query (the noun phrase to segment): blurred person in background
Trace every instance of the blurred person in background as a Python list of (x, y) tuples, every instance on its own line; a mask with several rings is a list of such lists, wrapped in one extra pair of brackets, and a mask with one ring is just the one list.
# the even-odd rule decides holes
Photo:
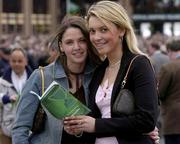
[(6, 80), (13, 85), (13, 86), (18, 94), (20, 95), (22, 91), (23, 87), (28, 79), (32, 72), (31, 68), (28, 65), (27, 56), (26, 52), (23, 48), (17, 47), (15, 49), (14, 47), (11, 51), (9, 63), (10, 63), (10, 67), (4, 72), (2, 78)]
[(12, 129), (15, 116), (16, 110), (15, 105), (16, 107), (16, 101), (18, 96), (17, 93), (13, 87), (13, 85), (5, 80), (4, 81), (1, 77), (0, 80), (0, 128), (0, 144), (10, 144), (12, 143), (11, 136)]
[[(160, 38), (160, 34), (158, 32), (155, 37), (154, 35), (155, 38), (152, 38), (151, 42), (148, 45), (147, 50), (148, 54), (150, 57), (152, 63), (152, 67), (153, 66), (157, 81), (158, 81), (159, 73), (161, 66), (169, 62), (169, 58), (166, 54), (162, 52), (160, 47), (161, 47), (159, 43), (157, 42), (152, 42), (153, 40)], [(161, 114), (160, 114), (158, 118), (158, 123), (157, 125), (159, 129), (160, 135), (162, 135), (161, 132), (162, 134), (161, 129), (162, 121)], [(161, 111), (159, 112), (161, 113)]]
[(52, 41), (48, 42), (47, 47), (48, 50), (44, 52), (45, 53), (41, 55), (38, 60), (38, 65), (41, 66), (47, 66), (49, 64), (53, 62), (57, 59), (59, 55), (58, 40), (57, 38), (53, 39)]
[(58, 41), (59, 40), (55, 39), (53, 41), (49, 43), (48, 47), (49, 53), (48, 63), (52, 63), (53, 62), (57, 59), (59, 55), (58, 45)]
[(169, 61), (169, 57), (163, 53), (160, 49), (160, 45), (157, 43), (151, 42), (148, 47), (147, 50), (149, 56), (150, 56), (152, 64), (154, 68), (157, 79), (158, 77), (158, 76), (160, 69), (162, 65), (168, 63)]
[(164, 136), (165, 140), (165, 144), (180, 144), (180, 95), (180, 39), (177, 40), (173, 40), (166, 44), (167, 47), (168, 55), (171, 60), (171, 62), (167, 64), (162, 66), (160, 70), (159, 81), (159, 91), (161, 103), (162, 127), (162, 133)]
[[(15, 117), (16, 105), (18, 101), (18, 99), (21, 94), (23, 88), (27, 80), (32, 72), (30, 68), (28, 68), (27, 61), (26, 52), (21, 48), (13, 48), (10, 53), (9, 61), (10, 65), (4, 72), (2, 78), (0, 85), (2, 89), (1, 90), (0, 101), (1, 99), (2, 117), (2, 121), (1, 125), (4, 136), (2, 139), (4, 141), (11, 143), (11, 132), (13, 125)], [(8, 91), (13, 91), (13, 93), (11, 92)]]
[(5, 47), (1, 47), (0, 50), (0, 78), (2, 76), (5, 70), (9, 67), (9, 63), (10, 51), (11, 51), (10, 48)]

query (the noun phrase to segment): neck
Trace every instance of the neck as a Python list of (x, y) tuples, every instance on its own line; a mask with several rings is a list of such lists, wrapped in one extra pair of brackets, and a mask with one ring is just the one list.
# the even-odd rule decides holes
[(118, 66), (120, 64), (121, 60), (120, 58), (119, 60), (117, 60), (113, 62), (112, 61), (110, 62), (109, 60), (109, 68), (113, 68)]
[(78, 65), (72, 66), (73, 65), (69, 66), (68, 65), (68, 70), (69, 74), (74, 75), (79, 75), (83, 74), (84, 70), (85, 64), (80, 64), (82, 65)]
[(17, 73), (14, 71), (15, 74), (19, 77), (21, 77), (22, 76), (24, 72), (19, 73), (21, 72)]
[(69, 70), (69, 73), (72, 75), (79, 75), (83, 74), (84, 71), (76, 72)]
[(107, 55), (109, 63), (109, 67), (115, 67), (119, 66), (121, 61), (122, 55), (122, 47), (117, 47), (116, 49)]
[(122, 55), (121, 54), (117, 56), (113, 56), (112, 58), (108, 57), (109, 62), (109, 66), (107, 67), (112, 68), (119, 66), (121, 62)]

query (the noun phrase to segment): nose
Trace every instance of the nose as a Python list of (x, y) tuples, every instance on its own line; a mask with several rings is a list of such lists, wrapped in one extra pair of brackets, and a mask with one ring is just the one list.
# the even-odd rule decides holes
[(101, 39), (101, 34), (98, 32), (96, 32), (92, 35), (90, 35), (91, 39), (97, 41)]
[(80, 48), (80, 46), (78, 42), (75, 42), (73, 46), (74, 51), (75, 50), (79, 50)]

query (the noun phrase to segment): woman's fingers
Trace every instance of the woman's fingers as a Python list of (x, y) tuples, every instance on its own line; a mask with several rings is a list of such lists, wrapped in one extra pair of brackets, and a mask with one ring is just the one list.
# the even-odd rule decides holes
[(64, 125), (66, 125), (70, 127), (70, 129), (80, 131), (90, 132), (94, 132), (95, 130), (95, 119), (91, 117), (87, 116), (74, 116), (72, 117), (68, 117), (64, 119)]

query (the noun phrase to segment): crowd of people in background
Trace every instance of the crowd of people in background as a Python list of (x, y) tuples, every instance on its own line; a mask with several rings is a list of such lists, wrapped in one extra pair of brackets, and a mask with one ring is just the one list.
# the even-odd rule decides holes
[[(51, 53), (57, 49), (55, 44), (50, 42), (51, 39), (49, 35), (34, 35), (27, 37), (15, 34), (10, 34), (12, 35), (2, 35), (0, 38), (0, 75), (4, 74), (3, 73), (3, 69), (7, 67), (8, 67), (9, 62), (8, 64), (11, 49), (19, 47), (19, 48), (23, 48), (27, 53), (28, 61), (28, 63), (33, 70), (37, 68), (39, 67), (37, 66), (44, 66), (48, 64), (51, 60), (51, 57), (48, 59)], [(51, 56), (54, 57), (54, 56), (55, 55)], [(55, 53), (57, 54), (56, 51)]]
[(50, 63), (54, 61), (58, 55), (57, 43), (54, 39), (51, 44), (48, 35), (38, 36), (33, 36), (26, 38), (19, 35), (15, 35), (8, 35), (0, 37), (0, 121), (1, 125), (0, 134), (0, 144), (11, 144), (12, 142), (11, 138), (12, 134), (12, 129), (16, 113), (16, 109), (18, 100), (21, 94), (23, 88), (27, 80), (33, 71), (40, 66), (45, 66)]
[[(48, 62), (53, 56), (50, 57), (51, 51), (56, 53), (58, 49), (55, 43), (56, 43), (54, 40), (54, 42), (49, 39), (51, 39), (49, 35), (45, 35), (41, 34), (37, 35), (32, 35), (28, 37), (26, 37), (16, 34), (12, 34), (8, 35), (2, 35), (0, 38), (0, 76), (2, 75), (4, 66), (5, 67), (8, 67), (9, 63), (8, 62), (9, 60), (10, 50), (14, 48), (19, 46), (23, 48), (27, 51), (28, 59), (28, 63), (34, 71), (39, 65), (44, 66), (48, 64), (50, 62)], [(167, 36), (158, 32), (154, 34), (151, 37), (145, 38), (139, 35), (137, 36), (138, 40), (139, 47), (143, 52), (148, 53), (148, 48), (149, 46), (152, 42), (156, 44), (160, 47), (160, 51), (163, 53), (167, 54), (166, 47), (165, 45), (169, 38), (170, 40), (172, 37)], [(50, 59), (47, 58), (51, 57), (50, 58)]]
[[(12, 101), (16, 101), (16, 98), (20, 92), (18, 88), (23, 87), (23, 84), (18, 87), (17, 85), (13, 85), (13, 81), (17, 81), (16, 76), (16, 67), (13, 71), (13, 63), (12, 65), (13, 53), (18, 50), (22, 55), (24, 62), (22, 67), (24, 67), (22, 71), (27, 70), (28, 65), (28, 74), (23, 73), (24, 77), (18, 81), (25, 83), (31, 72), (38, 68), (40, 66), (45, 66), (51, 63), (56, 60), (59, 55), (59, 49), (57, 45), (57, 40), (50, 37), (50, 35), (45, 35), (41, 34), (37, 35), (33, 35), (28, 37), (22, 36), (18, 34), (10, 34), (8, 35), (4, 35), (0, 36), (0, 77), (5, 78), (9, 69), (15, 73), (14, 78), (7, 83), (0, 79), (0, 86), (5, 91), (0, 93), (0, 101), (2, 104), (11, 102)], [(172, 60), (168, 58), (168, 54), (169, 50), (179, 52), (179, 46), (176, 50), (176, 46), (170, 46), (170, 48), (167, 48), (167, 42), (175, 37), (169, 37), (161, 33), (157, 32), (150, 37), (144, 38), (137, 34), (139, 48), (150, 57), (152, 64), (154, 68), (157, 79), (163, 81), (164, 80), (163, 71), (167, 67), (163, 67), (164, 69), (161, 70), (162, 66), (168, 63)], [(163, 106), (162, 108), (164, 112), (166, 99), (161, 95), (165, 94), (161, 90), (160, 96)], [(160, 125), (159, 129), (161, 130), (161, 124), (162, 120), (160, 115), (159, 121)], [(165, 137), (171, 142), (172, 138), (174, 139), (174, 135), (171, 137)], [(170, 135), (174, 133), (173, 129), (170, 133), (166, 132), (165, 134)], [(179, 135), (175, 138), (178, 142), (179, 139)], [(6, 136), (12, 136), (9, 132)], [(163, 128), (167, 128), (163, 124)], [(179, 128), (176, 133), (179, 133)], [(15, 56), (19, 58), (22, 56)], [(17, 68), (18, 71), (21, 66)], [(175, 88), (178, 89), (179, 85)], [(6, 93), (3, 96), (2, 93)], [(13, 95), (15, 97), (9, 97)], [(0, 119), (0, 122), (2, 122), (2, 119)], [(179, 59), (179, 54), (177, 56)], [(10, 79), (6, 79), (7, 81)], [(162, 84), (161, 86), (160, 88), (162, 88)]]
[[(58, 50), (58, 49), (56, 45), (55, 46), (56, 41), (51, 40), (50, 35), (43, 35), (43, 34), (28, 36), (30, 37), (26, 37), (16, 34), (12, 34), (10, 35), (2, 35), (0, 38), (0, 76), (1, 76), (5, 67), (8, 67), (9, 56), (10, 54), (10, 50), (16, 47), (20, 47), (24, 48), (27, 52), (28, 59), (28, 63), (31, 67), (33, 70), (37, 68), (39, 67), (37, 66), (44, 66), (48, 64), (54, 56), (54, 55), (50, 57), (51, 52), (53, 55), (53, 50), (55, 55)], [(137, 36), (138, 40), (139, 47), (142, 51), (151, 55), (148, 51), (148, 47), (153, 43), (158, 45), (161, 52), (166, 54), (167, 53), (166, 49), (166, 45), (165, 47), (167, 40), (173, 38), (168, 36), (167, 36), (158, 32), (156, 33), (150, 37), (146, 38), (144, 38), (139, 35)]]

